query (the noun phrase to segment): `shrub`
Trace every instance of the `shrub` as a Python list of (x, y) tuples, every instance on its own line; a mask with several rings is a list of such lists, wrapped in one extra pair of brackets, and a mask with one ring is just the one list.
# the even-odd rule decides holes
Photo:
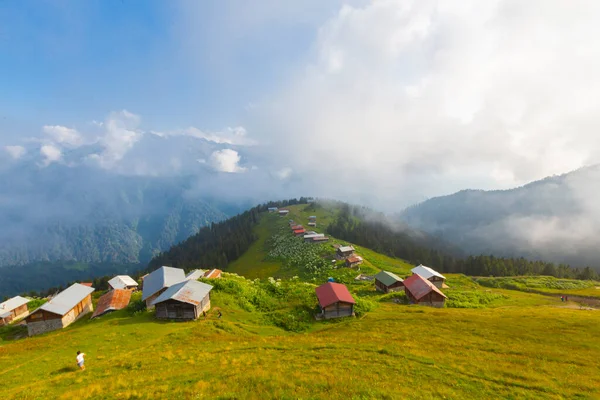
[(296, 332), (302, 332), (306, 330), (310, 327), (309, 322), (312, 317), (309, 311), (303, 308), (298, 308), (288, 311), (279, 311), (269, 314), (269, 317), (273, 324), (287, 331)]
[(380, 297), (379, 301), (391, 301), (396, 302), (402, 304), (409, 304), (409, 300), (404, 291), (400, 291), (398, 292), (394, 292), (386, 294)]
[(452, 290), (447, 292), (448, 298), (446, 302), (446, 307), (453, 308), (484, 308), (495, 301), (509, 297), (507, 296), (490, 292), (470, 291), (456, 291)]
[(367, 312), (371, 311), (376, 308), (376, 303), (370, 300), (365, 299), (361, 298), (356, 298), (356, 303), (354, 307), (355, 314), (359, 317), (363, 315)]
[(146, 305), (145, 301), (141, 300), (141, 298), (137, 298), (139, 299), (132, 300), (127, 307), (127, 310), (129, 314), (133, 315), (137, 315), (145, 311), (146, 309)]

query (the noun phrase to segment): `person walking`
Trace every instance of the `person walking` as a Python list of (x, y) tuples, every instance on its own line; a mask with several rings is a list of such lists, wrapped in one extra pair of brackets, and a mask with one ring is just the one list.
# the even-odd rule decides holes
[(82, 371), (85, 370), (84, 359), (85, 353), (83, 353), (79, 351), (77, 351), (77, 355), (76, 360), (77, 360), (77, 364)]

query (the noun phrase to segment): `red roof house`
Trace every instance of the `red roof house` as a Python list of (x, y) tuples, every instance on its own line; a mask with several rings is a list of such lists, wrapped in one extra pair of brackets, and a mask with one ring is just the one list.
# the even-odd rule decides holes
[(445, 302), (446, 297), (434, 284), (419, 275), (415, 274), (403, 281), (405, 292), (407, 296), (412, 304), (421, 304), (436, 307), (443, 307)]
[(203, 277), (206, 279), (212, 279), (221, 278), (222, 271), (218, 269), (213, 269), (206, 272)]
[(304, 235), (305, 233), (305, 229), (303, 228), (299, 229), (297, 229), (293, 230), (293, 234), (297, 236)]
[(114, 289), (105, 294), (99, 298), (96, 308), (91, 318), (94, 318), (100, 316), (108, 312), (122, 309), (128, 306), (131, 296), (132, 291), (127, 289)]
[(92, 282), (80, 282), (81, 285), (89, 287), (92, 287)]
[(348, 316), (352, 316), (354, 313), (353, 306), (354, 308), (355, 301), (345, 285), (333, 282), (329, 282), (320, 286), (315, 289), (321, 310), (320, 317), (326, 319), (343, 317)]

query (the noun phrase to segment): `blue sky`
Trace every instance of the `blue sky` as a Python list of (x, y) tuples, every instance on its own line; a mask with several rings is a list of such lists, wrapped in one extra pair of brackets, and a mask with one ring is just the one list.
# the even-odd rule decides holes
[[(95, 0), (14, 1), (0, 0), (0, 151), (0, 164), (32, 162), (40, 169), (54, 163), (71, 168), (86, 164), (126, 174), (190, 173), (200, 167), (240, 177), (244, 182), (285, 195), (292, 182), (296, 191), (345, 199), (361, 199), (373, 205), (397, 208), (422, 199), (467, 188), (502, 189), (600, 162), (600, 97), (600, 3), (578, 0), (567, 10), (560, 0), (446, 0), (214, 1)], [(154, 160), (161, 151), (169, 157), (161, 164)]]
[[(0, 103), (4, 115), (19, 124), (24, 122), (41, 125), (49, 123), (78, 124), (98, 118), (114, 109), (128, 109), (144, 116), (144, 121), (158, 129), (196, 125), (209, 129), (217, 129), (236, 123), (243, 118), (245, 108), (280, 81), (292, 65), (306, 57), (315, 35), (313, 14), (301, 14), (298, 19), (269, 15), (268, 4), (249, 7), (242, 2), (192, 2), (140, 0), (109, 1), (42, 1), (28, 2), (0, 1), (0, 68), (2, 93)], [(252, 19), (239, 14), (255, 10), (256, 14)], [(323, 19), (329, 14), (325, 12), (319, 16)]]

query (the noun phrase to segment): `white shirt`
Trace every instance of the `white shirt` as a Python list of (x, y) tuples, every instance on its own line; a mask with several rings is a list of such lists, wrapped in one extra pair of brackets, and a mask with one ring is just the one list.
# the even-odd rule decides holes
[(77, 363), (78, 363), (84, 362), (84, 353), (80, 353), (82, 354), (77, 355), (76, 360), (77, 358)]

